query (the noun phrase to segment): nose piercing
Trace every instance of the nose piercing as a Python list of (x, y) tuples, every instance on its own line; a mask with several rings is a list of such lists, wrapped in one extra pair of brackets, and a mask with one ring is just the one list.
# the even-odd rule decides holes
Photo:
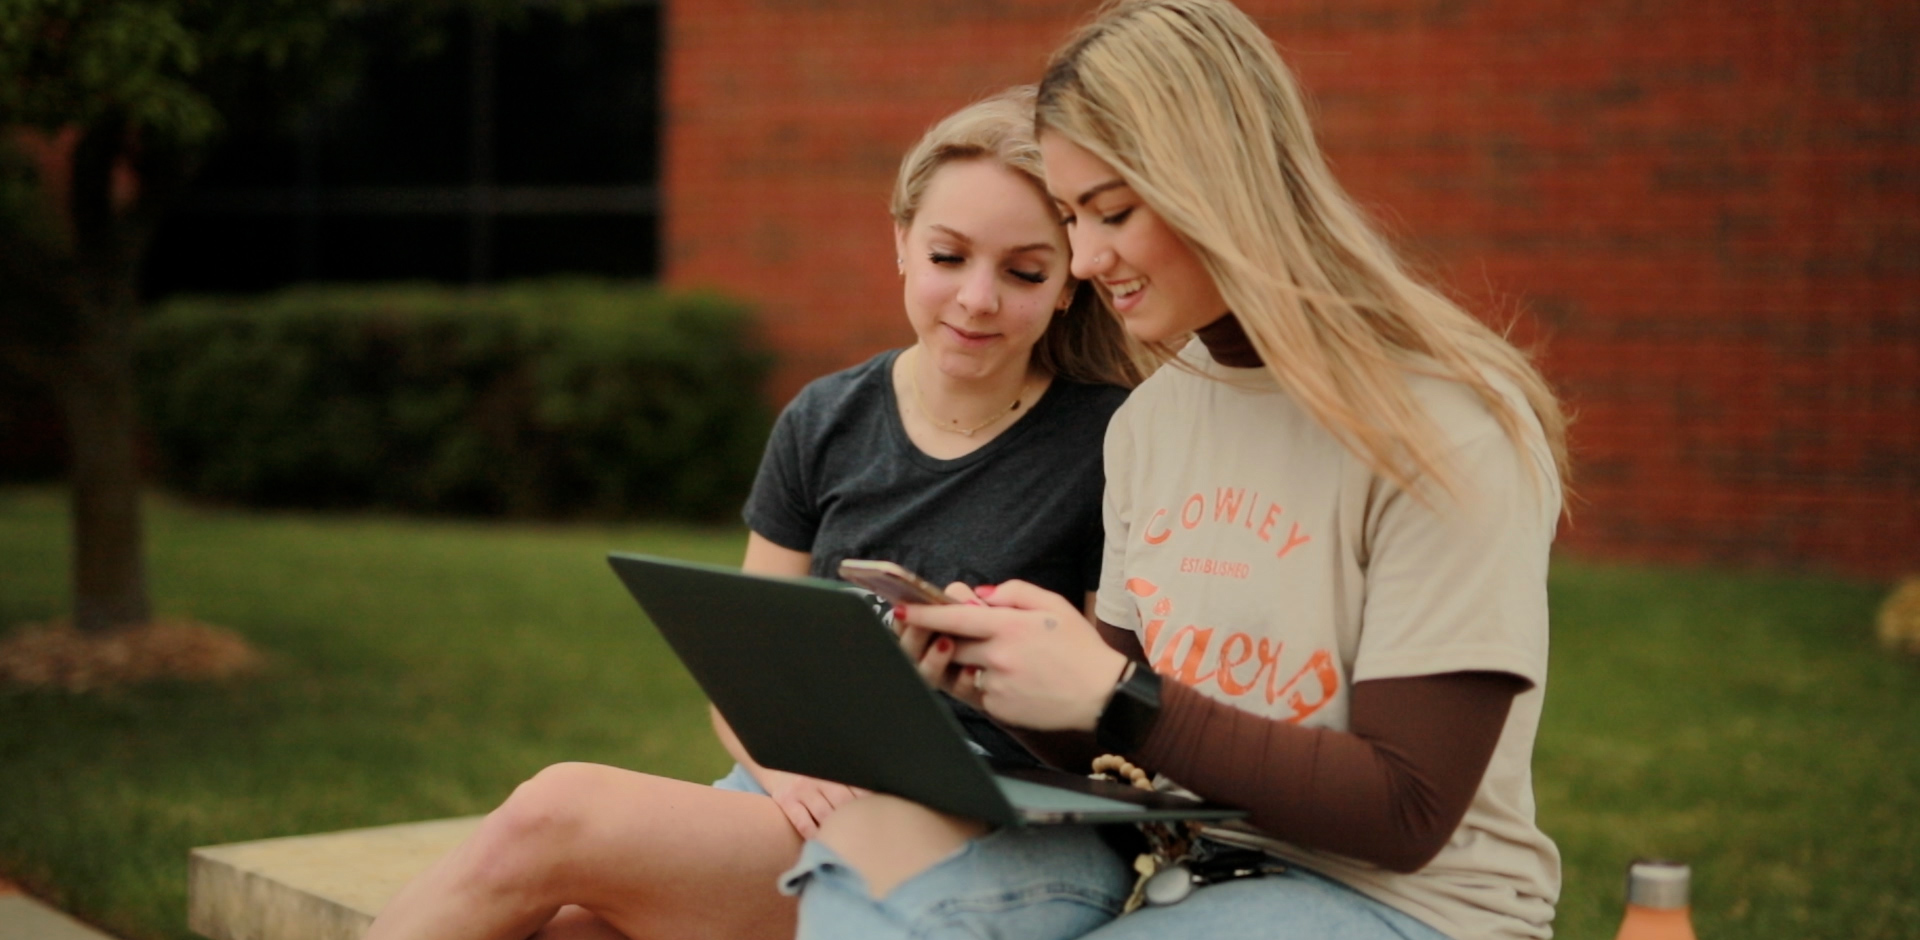
[(1111, 252), (1102, 252), (1094, 257), (1093, 261), (1094, 267), (1104, 267), (1112, 260), (1112, 256)]

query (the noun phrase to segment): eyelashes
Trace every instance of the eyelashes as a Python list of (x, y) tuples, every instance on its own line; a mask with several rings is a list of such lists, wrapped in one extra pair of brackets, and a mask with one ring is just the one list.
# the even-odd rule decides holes
[[(1008, 269), (1006, 273), (1015, 278), (1028, 284), (1041, 285), (1047, 283), (1050, 278), (1046, 271), (1027, 271), (1015, 269)], [(967, 260), (963, 256), (955, 254), (942, 252), (931, 252), (928, 259), (936, 265), (945, 266), (954, 266), (962, 264)]]
[[(1115, 226), (1122, 224), (1131, 216), (1135, 207), (1130, 206), (1111, 215), (1099, 217), (1099, 221), (1104, 225)], [(1076, 216), (1070, 213), (1059, 218), (1058, 223), (1064, 227), (1072, 227), (1076, 220)]]

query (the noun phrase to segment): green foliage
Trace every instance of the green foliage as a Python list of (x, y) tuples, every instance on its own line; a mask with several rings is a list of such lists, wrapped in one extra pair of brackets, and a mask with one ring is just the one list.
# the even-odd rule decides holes
[(256, 299), (182, 299), (167, 304), (140, 327), (142, 397), (162, 479), (186, 494), (259, 506), (372, 506), (412, 511), (493, 514), (521, 517), (712, 517), (737, 509), (751, 481), (770, 422), (759, 392), (771, 359), (756, 346), (745, 309), (711, 295), (678, 295), (647, 287), (565, 279), (478, 291), (421, 286), (296, 289)]
[[(44, 128), (120, 124), (135, 132), (189, 148), (201, 147), (227, 124), (236, 108), (270, 115), (301, 107), (331, 84), (352, 80), (369, 23), (427, 48), (439, 42), (449, 15), (468, 12), (507, 21), (525, 13), (526, 0), (61, 0), (0, 0), (0, 126), (22, 124)], [(610, 0), (573, 0), (552, 5), (577, 16)]]
[(0, 118), (50, 128), (68, 124), (88, 125), (109, 113), (121, 114), (136, 126), (188, 139), (205, 139), (217, 127), (218, 115), (206, 96), (192, 87), (189, 78), (204, 66), (200, 40), (182, 21), (183, 3), (100, 3), (83, 0), (5, 0), (0, 5), (0, 74), (12, 80), (0, 82)]
[(0, 0), (0, 95), (0, 124), (21, 123), (50, 129), (68, 125), (89, 126), (105, 120), (120, 121), (141, 132), (194, 146), (207, 140), (222, 127), (222, 92), (236, 89), (235, 71), (284, 71), (318, 61), (328, 39), (330, 23), (361, 5), (333, 1), (233, 3), (189, 0)]

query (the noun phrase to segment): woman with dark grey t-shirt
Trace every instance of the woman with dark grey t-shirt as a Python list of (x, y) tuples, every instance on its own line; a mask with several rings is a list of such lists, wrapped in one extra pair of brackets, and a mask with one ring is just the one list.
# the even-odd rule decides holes
[[(843, 557), (894, 560), (939, 583), (1028, 580), (1091, 603), (1100, 558), (1100, 442), (1109, 419), (1141, 376), (1141, 358), (1096, 293), (1070, 276), (1067, 235), (1048, 201), (1033, 131), (1033, 90), (1028, 86), (976, 103), (937, 124), (904, 159), (892, 199), (897, 261), (915, 344), (813, 382), (787, 407), (774, 431), (745, 514), (751, 533), (742, 569), (760, 574), (832, 577)], [(716, 711), (714, 727), (739, 765), (713, 788), (595, 764), (556, 764), (527, 781), (462, 844), (403, 890), (373, 924), (366, 940), (557, 937), (792, 937), (796, 902), (777, 893), (776, 880), (822, 821), (860, 793), (842, 785), (755, 765)], [(976, 742), (999, 758), (1025, 757), (1025, 752), (986, 718), (953, 702)]]

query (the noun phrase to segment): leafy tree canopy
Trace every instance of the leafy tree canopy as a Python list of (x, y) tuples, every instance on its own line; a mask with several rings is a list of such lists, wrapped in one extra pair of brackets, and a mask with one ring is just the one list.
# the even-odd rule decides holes
[[(439, 27), (451, 12), (476, 12), (504, 21), (523, 15), (527, 0), (0, 0), (0, 126), (23, 125), (44, 129), (117, 123), (138, 134), (155, 135), (191, 150), (207, 144), (229, 121), (242, 116), (274, 116), (275, 107), (297, 106), (315, 94), (350, 82), (359, 63), (363, 32), (371, 24), (397, 32), (427, 49), (443, 40)], [(573, 16), (610, 4), (609, 0), (573, 0), (538, 4)]]

